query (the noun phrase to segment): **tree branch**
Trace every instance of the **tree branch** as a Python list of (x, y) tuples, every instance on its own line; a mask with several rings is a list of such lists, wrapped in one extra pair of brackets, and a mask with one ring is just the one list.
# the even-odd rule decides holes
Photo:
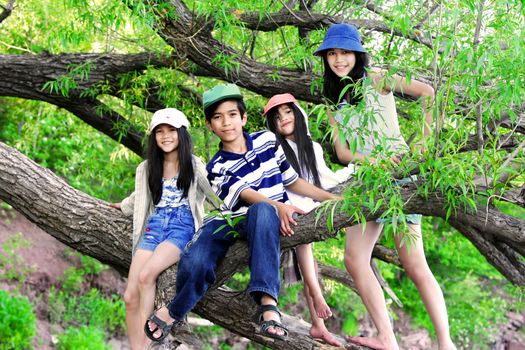
[(4, 6), (5, 5), (0, 5), (0, 8), (2, 8), (2, 12), (0, 14), (0, 23), (4, 21), (6, 18), (10, 16), (14, 7), (15, 0), (8, 0), (7, 4)]

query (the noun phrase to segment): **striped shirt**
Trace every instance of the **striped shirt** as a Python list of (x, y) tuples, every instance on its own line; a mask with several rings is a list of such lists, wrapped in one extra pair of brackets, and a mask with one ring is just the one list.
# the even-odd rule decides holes
[[(281, 202), (287, 202), (288, 198), (285, 187), (295, 182), (298, 178), (297, 174), (287, 161), (281, 146), (277, 142), (275, 135), (268, 131), (261, 131), (250, 134), (244, 133), (248, 152), (241, 154), (233, 153), (220, 149), (207, 165), (208, 179), (213, 189), (217, 195), (224, 203), (221, 209), (223, 215), (230, 215), (234, 217), (242, 215), (246, 212), (250, 204), (239, 198), (242, 191), (250, 188), (270, 199)], [(206, 217), (205, 222), (210, 221), (213, 217)]]

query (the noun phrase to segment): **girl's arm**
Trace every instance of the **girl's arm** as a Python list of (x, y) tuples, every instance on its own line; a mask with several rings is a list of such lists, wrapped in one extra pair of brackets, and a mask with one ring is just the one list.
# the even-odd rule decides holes
[[(396, 74), (386, 77), (385, 72), (376, 68), (373, 68), (370, 74), (373, 84), (380, 93), (387, 93), (392, 91), (408, 95), (421, 100), (423, 107), (425, 118), (422, 133), (422, 142), (431, 132), (431, 127), (433, 120), (432, 105), (434, 101), (435, 93), (433, 87), (426, 83), (413, 79), (408, 83), (407, 79)], [(422, 148), (420, 151), (424, 151)]]
[(322, 201), (336, 199), (341, 199), (336, 195), (321, 189), (310, 183), (301, 178), (299, 178), (294, 182), (285, 188), (289, 190), (300, 195), (314, 199), (318, 201)]
[(332, 135), (336, 152), (338, 159), (342, 164), (346, 165), (352, 162), (363, 162), (366, 160), (370, 163), (374, 164), (377, 161), (372, 157), (368, 157), (361, 153), (351, 151), (347, 142), (339, 136), (339, 129), (338, 124), (332, 114), (331, 110), (327, 110), (328, 118), (330, 123), (333, 128), (333, 135)]
[(132, 193), (132, 194), (119, 203), (109, 203), (109, 206), (116, 209), (120, 209), (124, 214), (124, 215), (129, 216), (133, 215), (134, 208), (135, 192)]

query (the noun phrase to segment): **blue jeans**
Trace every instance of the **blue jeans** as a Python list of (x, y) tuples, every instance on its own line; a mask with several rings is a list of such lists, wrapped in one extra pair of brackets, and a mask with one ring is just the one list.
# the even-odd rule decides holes
[[(197, 239), (191, 242), (182, 256), (178, 268), (176, 286), (176, 296), (168, 306), (171, 317), (177, 320), (183, 320), (187, 313), (191, 311), (204, 295), (216, 278), (215, 272), (218, 264), (224, 257), (228, 249), (237, 239), (231, 233), (232, 228), (227, 226), (216, 232), (219, 227), (227, 223), (221, 219), (215, 219), (203, 226)], [(277, 301), (280, 288), (279, 270), (280, 266), (280, 235), (279, 230), (280, 222), (274, 207), (267, 203), (262, 202), (251, 205), (246, 214), (245, 219), (240, 221), (234, 228), (241, 239), (246, 239), (249, 247), (249, 266), (251, 274), (248, 291), (259, 305), (262, 294), (268, 294)]]
[(155, 210), (148, 219), (145, 230), (137, 247), (139, 249), (154, 251), (159, 244), (166, 241), (171, 243), (183, 251), (189, 241), (193, 238), (195, 231), (195, 226), (193, 216), (189, 206), (184, 205), (177, 207), (169, 207), (155, 208)]

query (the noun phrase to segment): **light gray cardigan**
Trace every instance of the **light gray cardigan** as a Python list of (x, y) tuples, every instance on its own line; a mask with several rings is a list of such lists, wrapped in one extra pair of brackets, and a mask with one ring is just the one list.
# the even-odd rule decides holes
[[(133, 254), (137, 245), (143, 235), (148, 218), (154, 210), (154, 206), (150, 190), (148, 185), (147, 166), (147, 161), (140, 163), (136, 170), (135, 185), (135, 191), (121, 202), (121, 209), (124, 214), (128, 216), (133, 215)], [(196, 232), (202, 224), (204, 215), (204, 199), (206, 199), (216, 207), (219, 207), (219, 201), (215, 193), (211, 187), (207, 179), (207, 173), (204, 165), (200, 158), (193, 156), (193, 162), (195, 179), (191, 184), (188, 194), (189, 205), (194, 219)]]

